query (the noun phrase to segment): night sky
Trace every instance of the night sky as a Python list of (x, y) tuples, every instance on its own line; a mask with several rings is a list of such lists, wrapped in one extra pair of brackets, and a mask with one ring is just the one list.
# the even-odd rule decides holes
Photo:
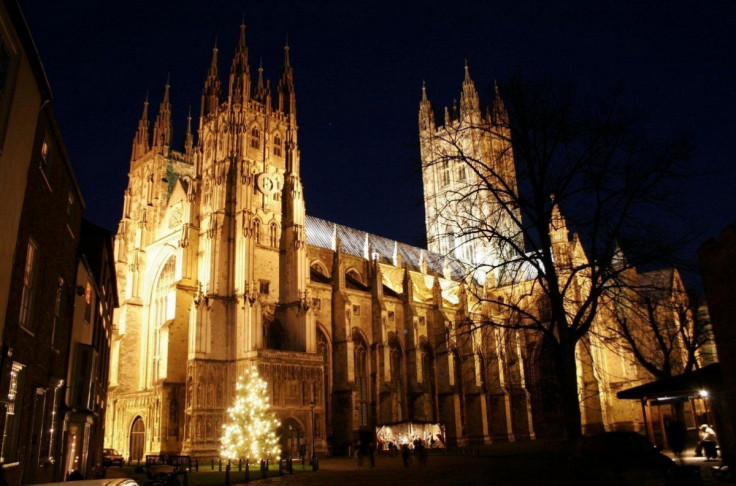
[(574, 82), (587, 93), (621, 83), (631, 108), (647, 114), (655, 132), (664, 134), (684, 128), (696, 132), (700, 151), (695, 162), (706, 175), (697, 179), (682, 196), (692, 231), (715, 237), (736, 215), (736, 3), (730, 0), (593, 2), (589, 1), (424, 2), (376, 1), (158, 1), (20, 0), (51, 84), (57, 117), (87, 205), (86, 218), (114, 231), (121, 214), (132, 141), (146, 94), (151, 102), (150, 119), (155, 118), (166, 81), (170, 76), (176, 148), (181, 149), (188, 106), (197, 118), (201, 92), (215, 41), (218, 45), (223, 92), (243, 16), (252, 72), (255, 77), (260, 60), (275, 93), (287, 37), (295, 74), (302, 172), (308, 214), (413, 244), (420, 244), (425, 229), (419, 168), (417, 115), (423, 79), (435, 111), (459, 98), (466, 58), (483, 103), (489, 102), (493, 80), (517, 73)]

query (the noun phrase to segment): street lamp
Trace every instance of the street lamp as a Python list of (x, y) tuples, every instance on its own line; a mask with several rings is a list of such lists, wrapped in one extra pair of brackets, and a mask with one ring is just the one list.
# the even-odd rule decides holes
[(311, 422), (311, 464), (314, 469), (315, 463), (315, 417), (314, 412), (315, 404), (314, 400), (310, 402)]

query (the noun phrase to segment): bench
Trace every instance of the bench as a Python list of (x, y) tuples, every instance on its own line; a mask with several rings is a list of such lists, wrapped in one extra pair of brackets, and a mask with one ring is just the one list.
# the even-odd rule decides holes
[(189, 455), (169, 455), (167, 463), (170, 465), (174, 466), (177, 470), (190, 472), (194, 471), (198, 472), (198, 459), (196, 458), (192, 459)]

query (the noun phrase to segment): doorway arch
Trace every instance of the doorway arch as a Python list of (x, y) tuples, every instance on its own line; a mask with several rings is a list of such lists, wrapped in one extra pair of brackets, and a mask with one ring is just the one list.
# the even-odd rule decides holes
[(300, 457), (300, 447), (306, 443), (302, 426), (296, 419), (290, 417), (282, 423), (280, 432), (282, 453), (282, 457), (289, 457), (290, 456), (294, 458)]
[(145, 448), (145, 426), (143, 420), (139, 415), (134, 420), (131, 427), (130, 440), (130, 461), (143, 459)]

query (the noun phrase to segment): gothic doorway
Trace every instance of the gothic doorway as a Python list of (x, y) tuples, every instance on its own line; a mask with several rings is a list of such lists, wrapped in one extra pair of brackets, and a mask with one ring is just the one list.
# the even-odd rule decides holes
[(142, 419), (139, 415), (134, 421), (131, 428), (130, 441), (130, 460), (140, 460), (144, 457), (145, 443), (145, 427)]
[(282, 423), (280, 434), (281, 438), (282, 455), (286, 458), (290, 456), (294, 458), (300, 457), (299, 452), (301, 445), (305, 443), (302, 427), (295, 419), (290, 417)]

